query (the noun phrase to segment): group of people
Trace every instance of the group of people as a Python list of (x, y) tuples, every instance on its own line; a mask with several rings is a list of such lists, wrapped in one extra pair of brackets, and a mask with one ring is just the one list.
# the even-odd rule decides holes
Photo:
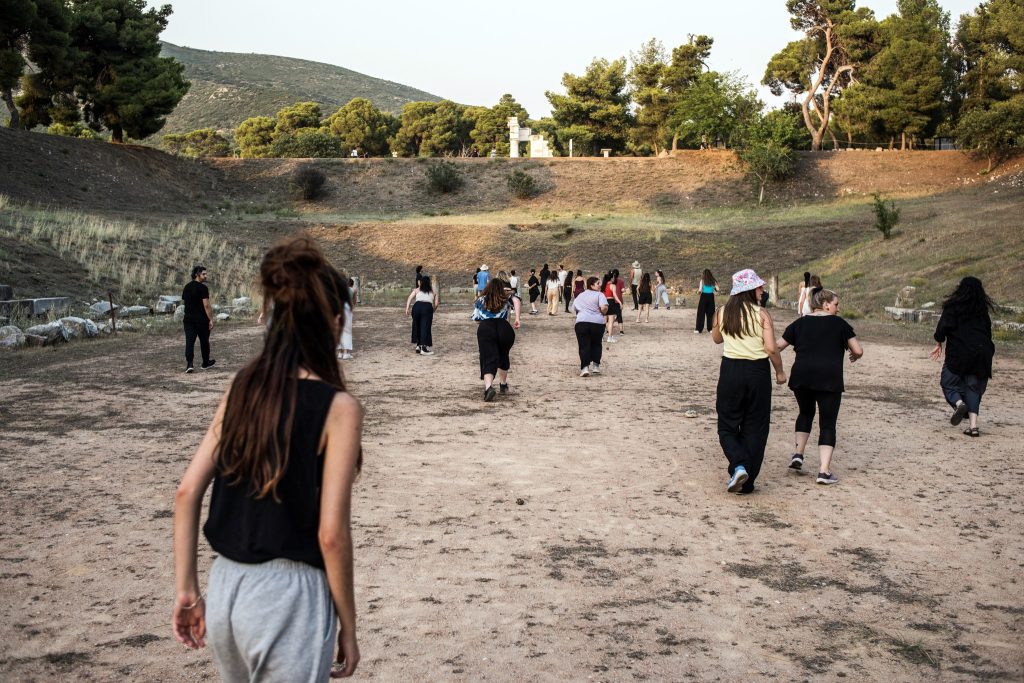
[[(194, 648), (210, 644), (224, 680), (317, 680), (351, 675), (359, 662), (354, 595), (351, 520), (352, 484), (362, 465), (362, 407), (347, 390), (336, 353), (351, 314), (352, 286), (305, 236), (284, 241), (266, 253), (259, 268), (267, 315), (263, 349), (236, 374), (178, 487), (174, 512), (175, 598), (171, 624), (177, 641)], [(723, 350), (716, 392), (719, 440), (728, 464), (727, 492), (751, 494), (762, 466), (770, 427), (772, 381), (789, 384), (798, 407), (790, 469), (801, 470), (814, 418), (819, 420), (819, 484), (836, 484), (832, 463), (842, 393), (844, 357), (855, 363), (865, 354), (852, 327), (839, 314), (840, 296), (807, 279), (807, 311), (776, 336), (773, 318), (763, 305), (764, 281), (748, 268), (733, 274), (728, 300), (722, 307), (702, 306), (713, 339)], [(965, 434), (977, 438), (980, 403), (992, 371), (991, 301), (978, 279), (967, 276), (944, 302), (931, 357), (945, 359), (940, 379), (955, 425), (969, 418)], [(473, 305), (485, 402), (508, 392), (509, 357), (521, 322), (521, 303), (513, 273), (488, 276)], [(614, 270), (600, 278), (575, 272), (571, 294), (582, 376), (601, 372), (601, 353), (615, 302), (621, 310), (624, 285)], [(440, 301), (433, 281), (418, 267), (415, 287), (405, 303), (418, 353), (432, 353), (430, 323)], [(216, 553), (205, 598), (199, 587), (197, 553), (201, 503), (212, 485), (209, 514), (201, 530)], [(197, 267), (185, 301), (190, 313), (197, 306), (210, 313), (205, 269)], [(665, 284), (660, 273), (653, 279), (634, 273), (637, 309), (650, 304), (646, 293)], [(715, 278), (705, 270), (698, 287), (702, 297), (718, 292)], [(186, 315), (185, 329), (191, 355), (200, 319)], [(791, 346), (797, 355), (787, 379), (780, 354)]]

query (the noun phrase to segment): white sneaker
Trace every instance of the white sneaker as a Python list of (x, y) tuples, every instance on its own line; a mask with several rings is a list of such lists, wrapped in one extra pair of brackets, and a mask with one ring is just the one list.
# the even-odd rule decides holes
[(434, 353), (430, 347), (422, 346), (420, 352), (421, 355), (430, 356), (434, 355)]
[(611, 343), (615, 343), (618, 341), (615, 336), (610, 336), (607, 338), (607, 342)]
[(693, 332), (695, 334), (701, 334), (701, 331), (695, 329)]
[(599, 364), (591, 363), (590, 367), (590, 371), (594, 374), (599, 374), (601, 373), (601, 369)]
[(580, 373), (580, 377), (587, 377), (591, 374), (589, 368), (582, 368)]
[(342, 360), (353, 360), (353, 356), (349, 351), (348, 353), (347, 351), (343, 353), (338, 357)]

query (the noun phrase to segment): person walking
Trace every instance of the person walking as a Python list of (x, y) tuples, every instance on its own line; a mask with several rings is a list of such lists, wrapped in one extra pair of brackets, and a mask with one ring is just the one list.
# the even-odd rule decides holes
[(639, 323), (642, 315), (646, 315), (644, 322), (649, 323), (651, 306), (653, 298), (653, 294), (650, 273), (643, 273), (638, 288), (639, 307), (637, 314), (636, 322)]
[(353, 309), (356, 304), (356, 296), (355, 281), (350, 277), (347, 281), (347, 294), (348, 298), (344, 303), (344, 317), (342, 330), (337, 348), (338, 353), (337, 358), (340, 360), (353, 360), (353, 353), (354, 348), (353, 339)]
[(584, 277), (581, 269), (577, 269), (572, 280), (572, 294), (573, 298), (580, 295), (587, 289), (586, 284), (586, 279)]
[(519, 296), (519, 290), (520, 280), (516, 273), (515, 269), (510, 270), (510, 276), (508, 282), (510, 287), (517, 296)]
[(415, 268), (415, 281), (414, 288), (418, 288), (420, 285), (420, 280), (423, 275), (423, 271), (424, 265), (417, 265)]
[(418, 287), (411, 292), (406, 302), (405, 313), (412, 318), (412, 324), (411, 343), (415, 345), (415, 352), (422, 355), (433, 356), (432, 345), (432, 322), (433, 316), (439, 305), (439, 299), (438, 292), (433, 288), (430, 276), (423, 276), (420, 280)]
[[(566, 270), (563, 264), (559, 264), (557, 273), (559, 285), (559, 301), (562, 301), (565, 284), (569, 277), (569, 271)], [(568, 312), (568, 307), (566, 307), (566, 312)]]
[(811, 298), (814, 290), (823, 288), (820, 277), (816, 275), (811, 275), (808, 281), (808, 285), (804, 288), (802, 301), (799, 306), (799, 312), (801, 316), (810, 315), (812, 311), (811, 302)]
[(553, 316), (557, 314), (561, 287), (558, 280), (558, 274), (554, 271), (550, 271), (545, 289), (547, 304), (547, 311), (549, 316)]
[(851, 364), (863, 356), (863, 350), (852, 327), (838, 315), (839, 297), (831, 290), (822, 289), (811, 292), (811, 313), (797, 319), (787, 327), (777, 345), (780, 352), (792, 345), (797, 356), (790, 373), (789, 387), (793, 392), (799, 408), (795, 429), (795, 446), (790, 461), (790, 469), (801, 470), (804, 460), (804, 454), (816, 411), (819, 417), (819, 469), (816, 481), (820, 484), (836, 484), (838, 479), (832, 471), (831, 464), (836, 442), (836, 427), (844, 387), (843, 374), (843, 358), (848, 351)]
[(574, 298), (573, 307), (576, 313), (575, 333), (578, 343), (580, 362), (580, 377), (587, 377), (592, 374), (599, 374), (603, 350), (602, 341), (605, 323), (605, 316), (608, 311), (608, 300), (601, 290), (599, 278), (592, 276), (585, 281), (586, 289)]
[(491, 279), (491, 275), (489, 271), (489, 266), (486, 264), (481, 265), (478, 273), (476, 277), (476, 296), (479, 297)]
[(810, 288), (810, 280), (811, 276), (810, 272), (805, 271), (803, 274), (803, 278), (798, 288), (797, 307), (797, 316), (803, 316), (803, 309), (804, 299)]
[(541, 281), (538, 279), (535, 268), (531, 268), (529, 277), (527, 282), (528, 288), (529, 299), (531, 307), (530, 315), (536, 315), (539, 313), (537, 303), (539, 297), (541, 292), (540, 287)]
[(980, 437), (978, 422), (981, 400), (987, 388), (988, 381), (992, 376), (992, 365), (995, 349), (992, 339), (992, 326), (990, 313), (994, 310), (994, 304), (985, 291), (981, 281), (975, 277), (968, 276), (962, 279), (955, 290), (944, 301), (941, 314), (934, 333), (936, 345), (930, 354), (931, 359), (938, 361), (943, 357), (943, 344), (945, 344), (945, 356), (940, 377), (940, 384), (945, 398), (954, 411), (949, 423), (957, 427), (965, 416), (969, 418), (969, 426), (962, 431), (969, 437)]
[(208, 271), (203, 265), (196, 265), (191, 271), (191, 281), (183, 287), (182, 298), (184, 309), (185, 356), (186, 364), (185, 373), (192, 373), (194, 369), (194, 349), (196, 340), (199, 340), (202, 359), (201, 368), (205, 370), (214, 366), (216, 361), (210, 357), (210, 335), (214, 325), (209, 290), (207, 285)]
[(638, 293), (638, 289), (643, 273), (641, 266), (639, 261), (635, 261), (630, 265), (632, 265), (629, 277), (630, 288), (634, 306), (634, 310), (638, 310), (639, 306)]
[(605, 295), (607, 302), (606, 320), (607, 334), (607, 342), (616, 344), (617, 340), (614, 334), (614, 325), (618, 319), (621, 327), (622, 307), (622, 301), (614, 271), (608, 273), (603, 277), (601, 285), (601, 291)]
[[(539, 274), (542, 288), (546, 289), (546, 284), (549, 278), (551, 272), (547, 263), (544, 263), (542, 268)], [(547, 302), (546, 295), (546, 291), (542, 293), (542, 302), (545, 303)]]
[(562, 282), (562, 298), (564, 301), (565, 311), (566, 313), (570, 312), (570, 306), (574, 293), (574, 275), (571, 269), (566, 274), (566, 276)]
[(712, 321), (715, 311), (715, 293), (720, 292), (717, 281), (709, 269), (704, 269), (696, 291), (699, 295), (694, 333), (701, 334), (706, 328), (709, 333), (712, 328)]
[[(223, 681), (326, 681), (332, 673), (332, 659), (340, 669), (334, 675), (351, 676), (359, 663), (353, 578), (353, 548), (350, 519), (353, 482), (361, 468), (362, 406), (349, 392), (334, 356), (347, 296), (345, 281), (308, 238), (297, 238), (269, 249), (259, 267), (264, 297), (273, 301), (274, 318), (259, 354), (236, 375), (178, 486), (174, 506), (175, 598), (172, 613), (172, 632), (177, 641), (190, 648), (212, 647), (214, 660)], [(197, 543), (202, 502), (211, 482), (213, 489), (203, 533), (217, 556), (210, 570), (205, 600), (201, 592), (197, 564)]]
[(716, 395), (717, 427), (721, 446), (728, 461), (728, 492), (751, 493), (762, 464), (770, 427), (771, 391), (770, 365), (774, 366), (777, 384), (785, 383), (786, 377), (777, 348), (772, 317), (757, 304), (765, 282), (752, 270), (746, 269), (733, 274), (729, 301), (714, 315), (712, 338), (716, 344), (724, 344)]
[(671, 310), (669, 295), (664, 274), (661, 270), (656, 270), (655, 277), (655, 294), (654, 307), (656, 311), (659, 307), (659, 304), (663, 301), (667, 310)]
[[(472, 319), (478, 321), (477, 335), (481, 372), (481, 378), (484, 382), (484, 402), (492, 402), (496, 394), (493, 384), (497, 378), (501, 394), (507, 394), (508, 390), (507, 378), (510, 367), (510, 351), (515, 341), (515, 330), (520, 328), (521, 323), (520, 319), (521, 303), (518, 296), (513, 295), (499, 280), (492, 280), (475, 303)], [(510, 326), (508, 319), (510, 315), (514, 315), (514, 321)]]
[(620, 277), (620, 273), (618, 269), (613, 269), (612, 273), (619, 296), (620, 304), (620, 309), (615, 319), (618, 326), (619, 335), (624, 335), (624, 322), (622, 312), (622, 308), (624, 305), (624, 299), (626, 288), (624, 280)]

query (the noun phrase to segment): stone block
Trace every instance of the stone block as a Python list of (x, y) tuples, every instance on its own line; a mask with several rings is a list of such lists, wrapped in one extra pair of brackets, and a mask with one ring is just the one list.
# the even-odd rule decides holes
[(25, 335), (17, 326), (7, 326), (0, 327), (0, 348), (17, 348), (27, 343)]
[(58, 321), (70, 330), (75, 337), (94, 337), (99, 335), (99, 327), (91, 320), (70, 316), (62, 318)]
[[(111, 308), (109, 301), (99, 301), (92, 304), (90, 308), (91, 313), (98, 315), (109, 315)], [(121, 307), (114, 303), (114, 311), (119, 310)]]
[(914, 308), (915, 303), (916, 287), (910, 286), (905, 286), (897, 294), (894, 306), (897, 308), (908, 309)]
[(25, 330), (25, 334), (43, 338), (42, 346), (47, 346), (66, 341), (71, 338), (72, 334), (71, 330), (59, 321), (55, 321), (49, 323), (33, 326)]
[(250, 309), (252, 306), (252, 301), (250, 297), (245, 297), (241, 297), (235, 298), (232, 302), (233, 307), (237, 309)]
[(13, 295), (13, 289), (10, 285), (0, 284), (0, 301), (8, 301), (14, 298)]
[(128, 318), (135, 317), (147, 316), (152, 314), (152, 309), (147, 306), (136, 305), (138, 306), (130, 306), (124, 307), (118, 310), (118, 317)]
[(0, 300), (0, 314), (7, 315), (19, 315), (27, 317), (33, 317), (40, 316), (52, 311), (59, 312), (68, 310), (72, 304), (71, 297), (46, 297), (48, 298)]

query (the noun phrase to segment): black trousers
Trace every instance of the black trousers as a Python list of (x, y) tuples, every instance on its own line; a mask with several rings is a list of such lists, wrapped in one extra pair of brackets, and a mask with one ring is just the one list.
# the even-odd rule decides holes
[(796, 421), (795, 432), (810, 433), (817, 407), (817, 411), (819, 415), (819, 445), (835, 447), (837, 422), (842, 396), (842, 392), (826, 392), (799, 388), (793, 390), (799, 409), (799, 413)]
[(194, 348), (197, 337), (199, 339), (202, 358), (204, 364), (209, 362), (210, 358), (210, 330), (208, 322), (200, 322), (184, 321), (185, 342), (185, 357), (187, 366), (194, 366)]
[(565, 313), (570, 311), (569, 307), (572, 299), (572, 290), (571, 286), (563, 288), (563, 295), (565, 306)]
[(718, 415), (718, 431), (720, 443), (728, 462), (728, 471), (731, 476), (737, 466), (744, 466), (749, 477), (743, 489), (750, 492), (761, 467), (769, 433), (772, 391), (772, 383), (769, 360), (737, 360), (723, 357), (717, 389), (716, 408)]
[(703, 332), (705, 328), (710, 332), (712, 330), (715, 307), (715, 298), (713, 293), (701, 293), (699, 299), (697, 309), (695, 329), (699, 332)]
[(577, 322), (574, 327), (578, 343), (581, 369), (586, 368), (592, 363), (600, 366), (603, 348), (602, 342), (605, 326), (599, 323)]
[(418, 346), (433, 346), (432, 337), (432, 321), (434, 309), (431, 302), (415, 302), (411, 310), (412, 318), (412, 325), (411, 342)]
[(631, 293), (634, 305), (634, 309), (632, 310), (637, 310), (639, 308), (638, 289), (638, 285), (634, 284), (630, 284)]
[(486, 374), (496, 375), (497, 369), (510, 370), (510, 352), (515, 340), (515, 331), (507, 320), (497, 318), (482, 320), (478, 325), (477, 334), (482, 380)]

